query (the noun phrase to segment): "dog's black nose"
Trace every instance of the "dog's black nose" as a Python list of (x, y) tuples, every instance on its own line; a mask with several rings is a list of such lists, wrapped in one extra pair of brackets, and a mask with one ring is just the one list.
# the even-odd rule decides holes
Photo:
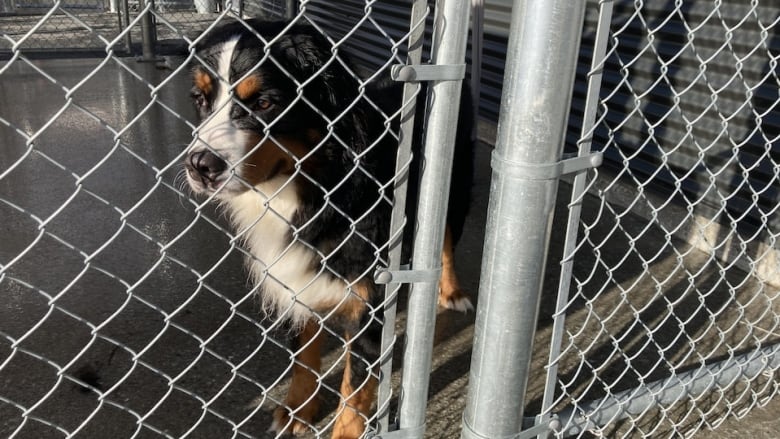
[(213, 182), (224, 172), (227, 167), (227, 165), (225, 161), (216, 155), (207, 150), (205, 151), (194, 152), (189, 155), (187, 163), (188, 167), (189, 168), (203, 178)]

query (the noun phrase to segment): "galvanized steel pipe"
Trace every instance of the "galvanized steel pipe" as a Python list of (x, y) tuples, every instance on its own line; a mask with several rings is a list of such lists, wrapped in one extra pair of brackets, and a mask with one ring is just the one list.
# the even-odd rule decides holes
[[(438, 81), (430, 82), (426, 135), (413, 252), (412, 270), (437, 270), (441, 265), (441, 254), (443, 246), (448, 194), (456, 133), (461, 86), (461, 81)], [(436, 314), (438, 299), (438, 278), (429, 282), (413, 284), (410, 292), (403, 368), (402, 387), (399, 405), (399, 423), (401, 431), (408, 430), (411, 434), (407, 437), (423, 437)], [(432, 52), (432, 65), (456, 65), (464, 63), (468, 32), (469, 0), (438, 0), (436, 6)]]
[(462, 438), (514, 438), (521, 432), (525, 389), (528, 378), (552, 216), (558, 184), (557, 175), (525, 175), (536, 166), (552, 168), (560, 160), (568, 116), (585, 5), (584, 1), (558, 0), (515, 0), (513, 9), (496, 146), (493, 159), (493, 171), (476, 320), (475, 343), (472, 357), (468, 398), (463, 420)]

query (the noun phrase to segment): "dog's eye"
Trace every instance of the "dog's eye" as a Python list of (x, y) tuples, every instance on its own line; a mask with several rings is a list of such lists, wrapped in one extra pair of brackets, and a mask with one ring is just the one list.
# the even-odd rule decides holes
[(196, 107), (201, 108), (205, 106), (207, 102), (205, 96), (201, 91), (191, 92), (191, 96)]
[(261, 98), (258, 98), (255, 104), (255, 107), (260, 110), (265, 110), (269, 109), (272, 105), (272, 104), (268, 99), (264, 97), (259, 97)]

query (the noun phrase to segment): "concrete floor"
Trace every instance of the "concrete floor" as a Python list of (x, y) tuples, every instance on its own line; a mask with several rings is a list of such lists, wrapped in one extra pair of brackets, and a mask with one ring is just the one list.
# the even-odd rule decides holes
[[(192, 201), (182, 195), (175, 164), (190, 138), (192, 113), (188, 99), (188, 74), (124, 59), (99, 66), (97, 60), (35, 61), (46, 77), (20, 60), (0, 73), (0, 171), (0, 224), (0, 264), (6, 267), (0, 288), (0, 437), (37, 438), (59, 437), (78, 430), (77, 438), (172, 437), (222, 438), (240, 430), (240, 437), (267, 437), (271, 410), (282, 396), (289, 362), (284, 331), (268, 330), (271, 322), (260, 320), (257, 303), (251, 298), (239, 251), (229, 245), (224, 217), (214, 210), (196, 216)], [(474, 315), (443, 311), (438, 316), (426, 438), (458, 438), (470, 363)], [(661, 417), (661, 424), (675, 418), (681, 421), (656, 430), (652, 437), (673, 437), (680, 433), (705, 438), (780, 438), (779, 399), (739, 420), (729, 414), (751, 406), (750, 400), (777, 392), (771, 389), (742, 395), (733, 406), (717, 402), (703, 416), (696, 410)], [(528, 397), (527, 415), (539, 410), (554, 303), (569, 186), (563, 183), (559, 197)], [(474, 202), (464, 237), (457, 250), (458, 266), (465, 287), (476, 297), (490, 177), (489, 146), (479, 146)], [(626, 364), (618, 362), (598, 327), (592, 332), (592, 350), (583, 354), (590, 364), (601, 365), (600, 378), (619, 381)], [(572, 309), (571, 328), (585, 327), (589, 315), (609, 315), (621, 302), (618, 287), (610, 287), (589, 303)], [(574, 373), (579, 357), (572, 354), (561, 362), (562, 376), (576, 383), (569, 388), (581, 395), (600, 397), (600, 389), (582, 390), (589, 376)], [(649, 416), (650, 421), (622, 422), (605, 433), (607, 437), (636, 436), (658, 417)], [(606, 221), (592, 233), (611, 242), (615, 255), (603, 255), (606, 262), (625, 253), (626, 239), (609, 235), (612, 226)], [(686, 281), (686, 273), (677, 273), (677, 259), (671, 256), (652, 266), (650, 274)], [(630, 311), (602, 322), (613, 333), (636, 333)], [(760, 327), (766, 306), (777, 312), (776, 303), (755, 303), (739, 311)], [(647, 280), (647, 293), (636, 293), (648, 313), (662, 313), (664, 308), (651, 304), (655, 284)], [(651, 228), (643, 238), (642, 250), (652, 254), (655, 244), (664, 241), (663, 231)], [(623, 270), (620, 286), (640, 282), (648, 273), (636, 266)], [(337, 400), (326, 392), (319, 429), (328, 424)], [(669, 373), (650, 354), (645, 371), (652, 380)], [(629, 212), (621, 224), (627, 229), (643, 228), (647, 219)], [(645, 355), (641, 334), (634, 334), (625, 352)], [(601, 205), (592, 197), (586, 200), (583, 218), (594, 219)], [(663, 324), (654, 340), (672, 340), (679, 327)], [(594, 261), (585, 259), (575, 269), (576, 279), (586, 279)], [(686, 259), (692, 267), (708, 259), (692, 250)], [(341, 351), (332, 342), (325, 363), (335, 363)], [(336, 368), (324, 381), (337, 389), (339, 372)], [(152, 100), (149, 84), (160, 84), (173, 74)], [(91, 72), (89, 81), (68, 95), (63, 89), (75, 86)], [(638, 378), (627, 378), (615, 386), (628, 389)], [(720, 335), (723, 339), (740, 338), (739, 329)], [(696, 429), (699, 418), (718, 428)], [(691, 331), (700, 334), (717, 325), (703, 325)], [(397, 365), (393, 378), (397, 385), (399, 374)], [(256, 410), (252, 404), (263, 394)], [(99, 391), (111, 394), (101, 400)]]

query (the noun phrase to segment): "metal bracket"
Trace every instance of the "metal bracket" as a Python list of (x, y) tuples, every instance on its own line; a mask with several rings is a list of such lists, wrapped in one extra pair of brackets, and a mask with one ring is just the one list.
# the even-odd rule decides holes
[(441, 267), (435, 269), (423, 270), (410, 270), (408, 264), (400, 267), (401, 269), (397, 271), (391, 271), (381, 267), (377, 267), (374, 273), (374, 283), (379, 284), (399, 283), (401, 284), (438, 282), (440, 278), (442, 269)]
[(466, 64), (442, 65), (419, 64), (413, 65), (408, 65), (398, 64), (391, 67), (391, 76), (392, 80), (402, 82), (440, 81), (451, 81), (462, 80), (465, 76)]
[(603, 152), (596, 152), (583, 156), (577, 156), (573, 154), (564, 155), (560, 161), (553, 163), (540, 164), (524, 163), (505, 160), (495, 150), (492, 155), (491, 165), (494, 170), (504, 172), (510, 176), (530, 180), (546, 180), (555, 179), (567, 174), (577, 173), (600, 166), (603, 161)]
[(524, 417), (522, 425), (523, 429), (517, 437), (517, 439), (534, 439), (540, 437), (547, 437), (555, 433), (560, 433), (560, 421), (555, 413), (548, 418), (544, 419), (540, 417)]
[(425, 424), (419, 426), (391, 431), (382, 433), (376, 433), (367, 435), (368, 439), (395, 439), (418, 438), (422, 437), (425, 430)]

